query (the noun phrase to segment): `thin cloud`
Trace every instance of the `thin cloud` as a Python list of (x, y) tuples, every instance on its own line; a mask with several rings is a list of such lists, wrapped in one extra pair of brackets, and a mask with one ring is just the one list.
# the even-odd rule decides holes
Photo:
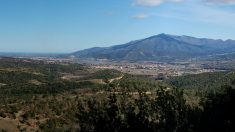
[[(206, 6), (202, 4), (203, 5), (193, 5), (186, 8), (184, 8), (176, 7), (172, 9), (159, 12), (153, 16), (157, 16), (159, 17), (176, 19), (185, 21), (200, 22), (213, 24), (223, 26), (228, 26), (234, 28), (235, 28), (234, 24), (235, 22), (235, 14), (231, 12), (226, 11), (221, 9), (215, 8), (209, 7), (211, 6)], [(186, 12), (188, 13), (183, 13)], [(194, 10), (191, 10), (192, 9)]]
[(142, 6), (146, 6), (150, 7), (157, 6), (165, 2), (165, 0), (136, 0), (135, 3), (135, 5)]
[(150, 17), (150, 14), (142, 13), (141, 13), (134, 15), (133, 18), (138, 19), (145, 19)]
[(176, 3), (184, 1), (185, 0), (135, 0), (134, 3), (134, 5), (140, 6), (153, 7), (158, 6), (164, 3), (169, 2)]
[(217, 4), (228, 5), (235, 4), (235, 0), (204, 0), (204, 2), (206, 2), (208, 4)]

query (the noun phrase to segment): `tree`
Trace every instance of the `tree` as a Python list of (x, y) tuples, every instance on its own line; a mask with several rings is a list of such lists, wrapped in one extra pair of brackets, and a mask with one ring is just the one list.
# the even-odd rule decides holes
[(234, 89), (230, 86), (225, 86), (221, 89), (225, 89), (222, 92), (214, 94), (209, 94), (206, 99), (204, 103), (203, 101), (202, 104), (204, 108), (204, 112), (202, 116), (201, 122), (202, 122), (201, 126), (201, 131), (219, 131), (234, 132), (235, 130), (235, 89)]

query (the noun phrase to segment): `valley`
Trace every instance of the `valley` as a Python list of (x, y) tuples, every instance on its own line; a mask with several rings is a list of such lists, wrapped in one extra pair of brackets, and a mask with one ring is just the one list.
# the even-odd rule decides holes
[(196, 74), (212, 72), (225, 71), (233, 69), (219, 68), (214, 68), (213, 66), (209, 67), (210, 66), (207, 67), (205, 66), (209, 63), (202, 62), (190, 61), (186, 61), (184, 62), (173, 62), (169, 63), (165, 62), (160, 63), (158, 62), (137, 62), (133, 63), (123, 62), (111, 62), (95, 64), (91, 64), (91, 67), (93, 67), (96, 69), (115, 69), (120, 71), (120, 72), (137, 75), (145, 75), (155, 77), (157, 78), (161, 76), (163, 77), (163, 76), (167, 78), (169, 77), (186, 75), (191, 74)]

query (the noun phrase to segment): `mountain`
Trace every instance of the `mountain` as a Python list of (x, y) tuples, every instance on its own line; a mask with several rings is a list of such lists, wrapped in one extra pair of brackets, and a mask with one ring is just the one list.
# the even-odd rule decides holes
[(164, 34), (161, 34), (147, 38), (130, 42), (125, 44), (108, 47), (98, 47), (82, 50), (69, 54), (82, 59), (98, 59), (121, 60), (135, 61), (142, 60), (158, 60), (187, 59), (197, 57), (202, 57), (211, 55), (232, 53), (235, 52), (235, 40), (225, 40), (227, 41), (202, 38), (198, 38), (187, 36), (179, 36)]

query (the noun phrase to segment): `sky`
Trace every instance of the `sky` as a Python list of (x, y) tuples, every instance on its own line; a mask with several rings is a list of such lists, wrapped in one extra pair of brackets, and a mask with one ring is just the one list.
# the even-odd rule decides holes
[(13, 52), (58, 53), (67, 53), (92, 47), (105, 47), (119, 44), (123, 44), (133, 40), (141, 39), (162, 33), (177, 35), (187, 35), (201, 38), (226, 39), (235, 39), (235, 0), (0, 0), (0, 52)]

